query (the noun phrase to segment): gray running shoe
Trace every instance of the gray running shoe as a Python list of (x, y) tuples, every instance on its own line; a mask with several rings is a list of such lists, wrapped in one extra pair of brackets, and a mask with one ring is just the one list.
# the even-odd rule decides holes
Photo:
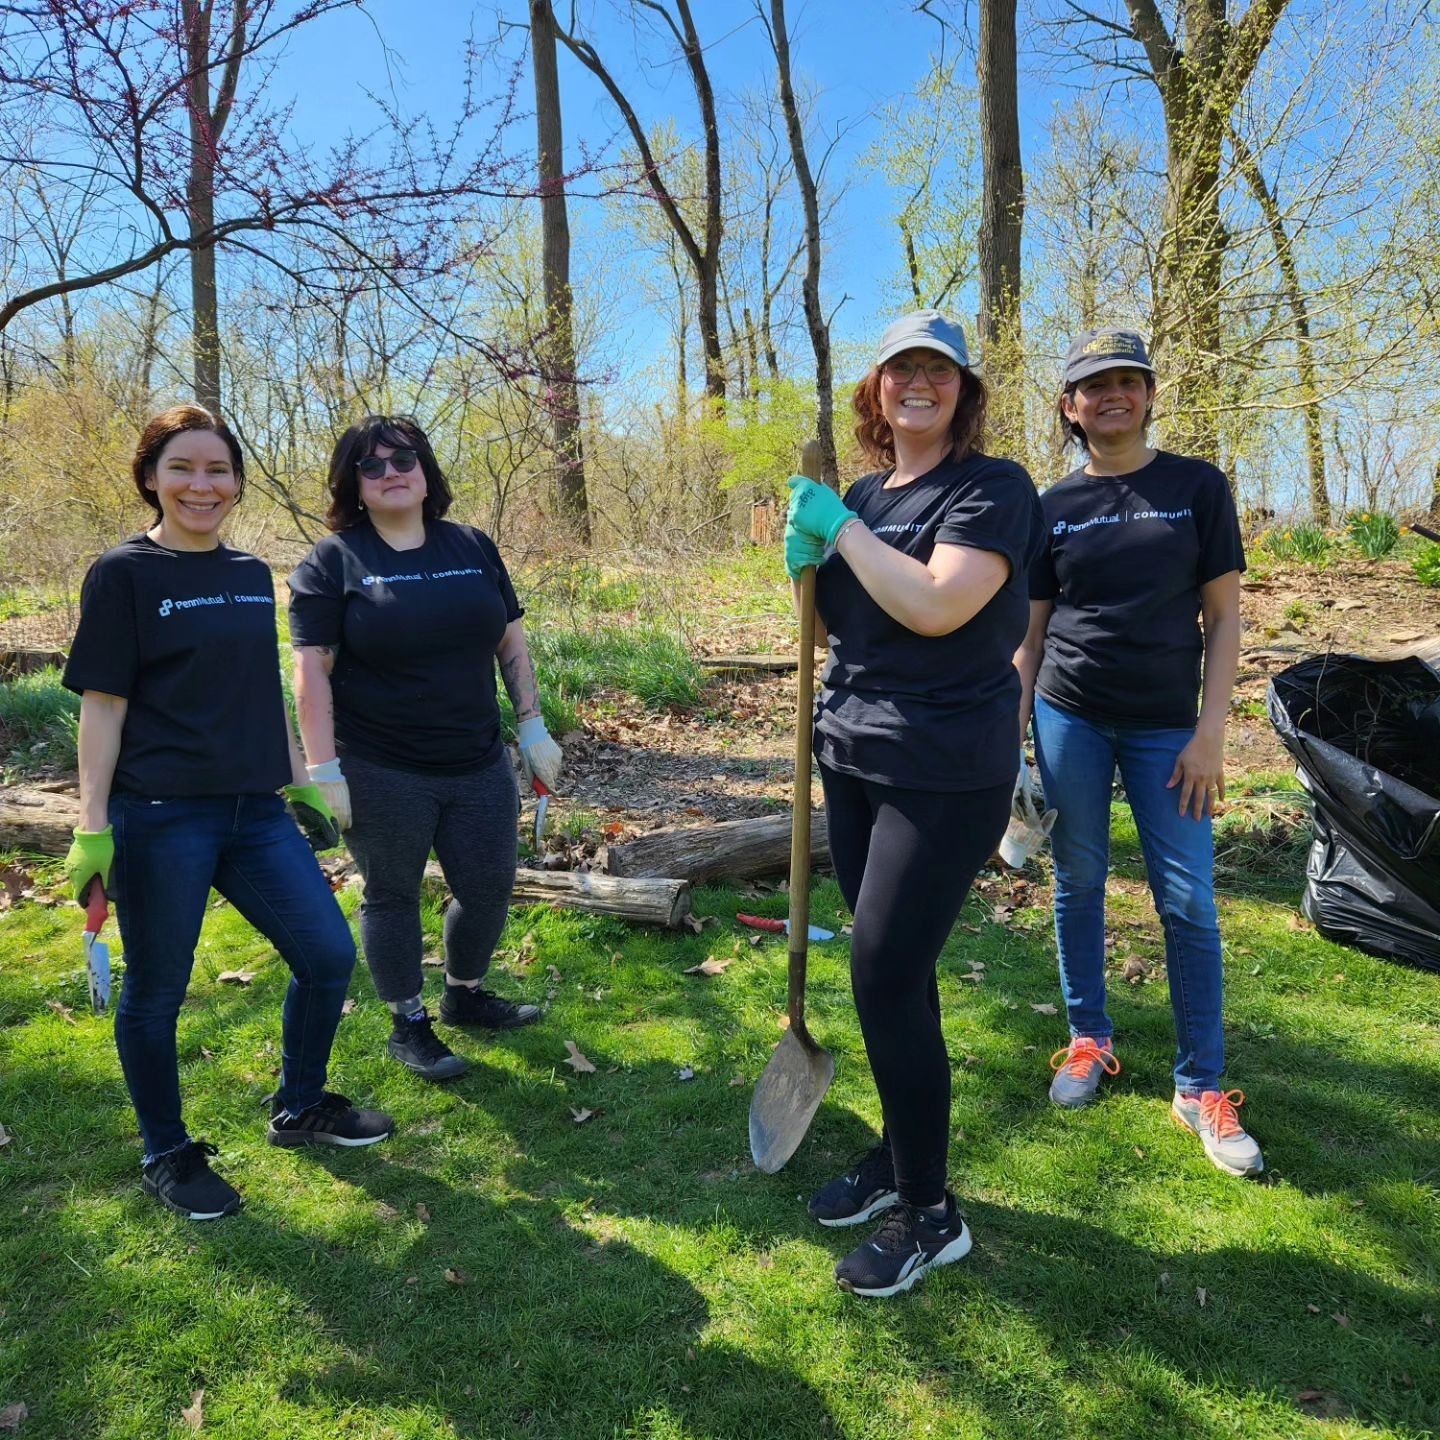
[(1119, 1075), (1121, 1067), (1113, 1053), (1111, 1040), (1077, 1035), (1068, 1046), (1051, 1056), (1051, 1066), (1056, 1072), (1049, 1091), (1051, 1102), (1065, 1108), (1081, 1108), (1093, 1100), (1104, 1074)]
[(1238, 1120), (1237, 1107), (1245, 1102), (1243, 1093), (1237, 1089), (1226, 1092), (1210, 1090), (1197, 1095), (1186, 1095), (1176, 1092), (1170, 1111), (1177, 1124), (1198, 1136), (1210, 1161), (1218, 1168), (1234, 1176), (1245, 1178), (1260, 1174), (1264, 1169), (1263, 1155), (1257, 1142), (1246, 1131)]

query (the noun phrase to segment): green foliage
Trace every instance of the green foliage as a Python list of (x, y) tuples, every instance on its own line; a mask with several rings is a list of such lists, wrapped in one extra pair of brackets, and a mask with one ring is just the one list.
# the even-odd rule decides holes
[(1293, 600), (1285, 604), (1283, 611), (1283, 617), (1294, 624), (1299, 628), (1303, 628), (1312, 617), (1310, 609), (1303, 601)]
[(80, 698), (62, 686), (60, 669), (52, 667), (0, 683), (0, 765), (21, 775), (46, 770), (75, 768)]
[(1380, 559), (1390, 554), (1399, 540), (1400, 530), (1398, 522), (1391, 516), (1382, 512), (1353, 512), (1347, 517), (1346, 527), (1350, 543), (1366, 557), (1372, 559)]
[(527, 636), (543, 693), (555, 691), (571, 701), (591, 696), (602, 690), (619, 691), (654, 709), (669, 705), (690, 706), (698, 702), (703, 676), (684, 646), (672, 634), (650, 627), (631, 628), (599, 627), (585, 631), (542, 627)]
[(1324, 528), (1311, 522), (1302, 522), (1274, 530), (1265, 535), (1262, 544), (1275, 558), (1322, 566), (1328, 561), (1332, 538)]
[(785, 481), (795, 472), (801, 448), (814, 433), (816, 400), (813, 385), (802, 385), (786, 380), (763, 382), (757, 394), (730, 405), (723, 416), (707, 415), (698, 422), (698, 433), (725, 456), (726, 467), (719, 482), (722, 491), (746, 486), (762, 495), (779, 498), (785, 495)]
[(1440, 587), (1440, 545), (1431, 543), (1415, 553), (1411, 560), (1412, 568), (1418, 580), (1428, 587)]

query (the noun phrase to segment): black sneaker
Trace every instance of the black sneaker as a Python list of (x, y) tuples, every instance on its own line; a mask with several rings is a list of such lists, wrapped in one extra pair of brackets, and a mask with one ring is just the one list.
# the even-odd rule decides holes
[(382, 1112), (355, 1108), (345, 1096), (325, 1091), (322, 1100), (293, 1118), (286, 1118), (278, 1099), (273, 1102), (268, 1137), (270, 1144), (286, 1147), (326, 1144), (344, 1147), (361, 1147), (371, 1145), (388, 1138), (394, 1131), (393, 1119)]
[(504, 1029), (516, 1028), (535, 1022), (539, 1017), (540, 1011), (537, 1005), (509, 1001), (486, 989), (452, 985), (446, 983), (440, 1006), (440, 1019), (446, 1024)]
[(203, 1141), (190, 1141), (177, 1150), (160, 1156), (143, 1167), (142, 1188), (168, 1208), (189, 1219), (197, 1221), (212, 1220), (237, 1212), (244, 1202), (236, 1190), (209, 1168), (208, 1157), (218, 1154), (218, 1147)]
[(395, 1015), (392, 1033), (388, 1041), (388, 1053), (414, 1072), (431, 1081), (442, 1081), (460, 1076), (469, 1069), (468, 1061), (456, 1054), (435, 1035), (430, 1017), (422, 1011), (416, 1018)]
[(843, 1227), (862, 1223), (898, 1203), (892, 1152), (887, 1142), (883, 1140), (858, 1159), (855, 1170), (830, 1182), (812, 1197), (808, 1206), (809, 1214), (824, 1226)]
[(962, 1259), (971, 1250), (972, 1238), (952, 1194), (946, 1192), (946, 1214), (938, 1219), (901, 1201), (885, 1218), (873, 1236), (835, 1265), (835, 1277), (841, 1289), (863, 1296), (888, 1297), (908, 1290), (929, 1269)]

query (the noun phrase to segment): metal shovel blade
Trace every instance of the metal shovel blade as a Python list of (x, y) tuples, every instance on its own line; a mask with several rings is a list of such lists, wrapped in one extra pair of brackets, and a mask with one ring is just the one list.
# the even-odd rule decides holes
[(789, 1160), (799, 1146), (835, 1075), (834, 1058), (821, 1047), (808, 1048), (793, 1031), (787, 1031), (762, 1073), (753, 1093), (749, 1119), (749, 1135), (752, 1157), (758, 1169), (764, 1173), (775, 1173)]

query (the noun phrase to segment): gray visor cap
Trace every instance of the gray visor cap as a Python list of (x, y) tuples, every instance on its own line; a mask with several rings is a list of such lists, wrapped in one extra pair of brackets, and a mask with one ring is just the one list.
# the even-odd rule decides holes
[(878, 366), (907, 349), (918, 348), (933, 350), (948, 357), (961, 366), (969, 367), (968, 347), (961, 325), (935, 310), (921, 310), (904, 316), (892, 323), (883, 333), (875, 362)]

